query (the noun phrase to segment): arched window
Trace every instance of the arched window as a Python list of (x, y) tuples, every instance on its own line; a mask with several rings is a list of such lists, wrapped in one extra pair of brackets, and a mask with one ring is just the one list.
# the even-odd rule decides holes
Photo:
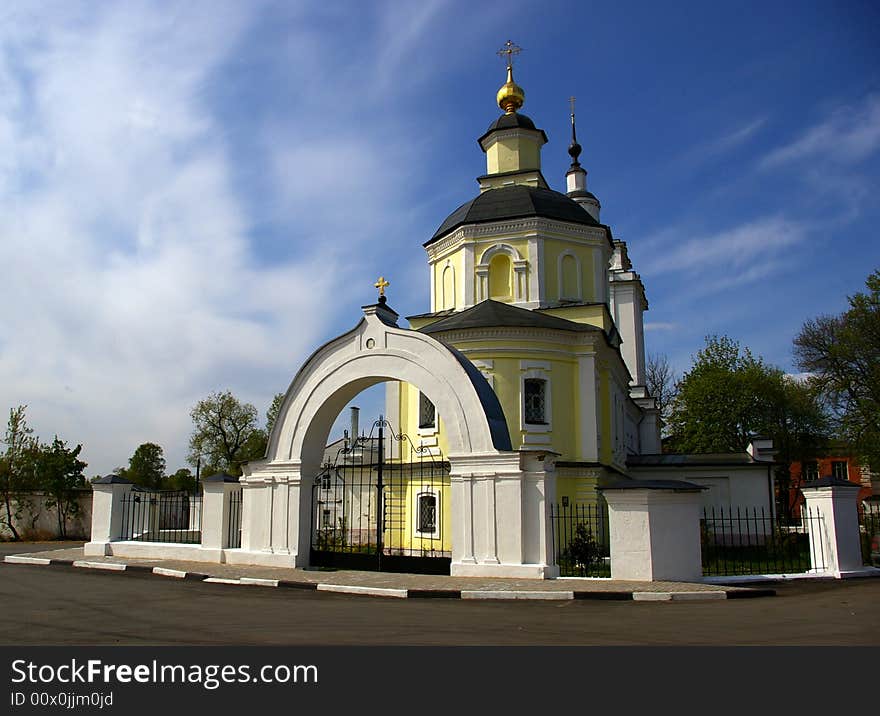
[(455, 281), (454, 270), (451, 265), (447, 265), (444, 269), (442, 275), (442, 309), (451, 309), (455, 308)]
[(512, 297), (512, 283), (511, 279), (512, 269), (510, 258), (505, 254), (498, 254), (491, 258), (489, 266), (489, 297), (494, 300), (503, 301), (509, 301)]
[(565, 299), (581, 299), (579, 288), (577, 259), (571, 254), (567, 254), (562, 257), (561, 266), (561, 274), (562, 282), (560, 288), (560, 298)]

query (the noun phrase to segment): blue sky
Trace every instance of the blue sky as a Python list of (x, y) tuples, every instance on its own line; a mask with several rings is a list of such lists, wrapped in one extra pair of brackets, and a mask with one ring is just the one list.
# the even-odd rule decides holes
[(792, 373), (791, 340), (806, 318), (840, 311), (880, 261), (878, 186), (880, 175), (880, 8), (872, 2), (785, 3), (241, 2), (4, 3), (0, 12), (0, 300), (0, 407), (24, 404), (39, 435), (83, 443), (88, 475), (110, 472), (146, 440), (164, 445), (170, 471), (184, 464), (192, 404), (212, 391), (228, 388), (263, 411), (316, 346), (354, 325), (379, 273), (390, 277), (389, 301), (402, 316), (428, 310), (427, 272), (423, 244), (451, 210), (474, 196), (485, 160), (475, 141), (499, 112), (493, 98), (504, 74), (496, 51), (509, 37), (522, 47), (515, 78), (527, 90), (524, 110), (550, 137), (543, 154), (545, 178), (561, 191), (568, 162), (568, 96), (578, 97), (578, 132), (590, 188), (602, 200), (602, 217), (625, 242), (648, 290), (648, 350), (665, 353), (683, 371), (707, 334), (727, 334)]

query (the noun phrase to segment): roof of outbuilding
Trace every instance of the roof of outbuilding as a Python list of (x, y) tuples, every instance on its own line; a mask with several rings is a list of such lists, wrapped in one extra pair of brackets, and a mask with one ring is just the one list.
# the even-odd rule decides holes
[(508, 187), (487, 190), (458, 208), (448, 216), (425, 246), (430, 244), (462, 225), (536, 216), (591, 226), (601, 226), (587, 211), (576, 202), (564, 194), (553, 190), (525, 185), (516, 185)]
[(657, 467), (697, 467), (744, 465), (766, 465), (774, 463), (766, 461), (756, 461), (747, 453), (715, 453), (693, 454), (673, 454), (669, 453), (657, 454), (629, 455), (626, 460), (627, 466), (632, 467), (646, 466)]

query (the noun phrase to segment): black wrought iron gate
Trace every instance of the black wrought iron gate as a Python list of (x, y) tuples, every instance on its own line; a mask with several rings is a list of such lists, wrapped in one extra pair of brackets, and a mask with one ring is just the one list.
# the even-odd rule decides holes
[(396, 434), (388, 422), (381, 417), (373, 425), (369, 436), (363, 436), (344, 442), (335, 454), (329, 456), (313, 484), (310, 564), (316, 566), (396, 572), (415, 572), (433, 574), (449, 574), (451, 558), (450, 522), (449, 507), (451, 503), (449, 465), (436, 448), (416, 446), (406, 434)]

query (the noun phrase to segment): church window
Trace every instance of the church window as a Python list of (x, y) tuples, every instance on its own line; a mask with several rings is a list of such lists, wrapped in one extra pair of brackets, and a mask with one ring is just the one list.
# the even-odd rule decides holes
[(436, 428), (436, 410), (434, 404), (422, 393), (420, 393), (419, 404), (419, 429)]
[(437, 495), (434, 493), (420, 493), (417, 497), (417, 532), (423, 534), (433, 534), (437, 532), (437, 517), (438, 513), (437, 504)]
[(510, 258), (504, 254), (498, 254), (491, 259), (489, 266), (489, 293), (491, 299), (503, 301), (512, 299), (511, 278), (512, 271)]
[(848, 480), (848, 475), (847, 465), (846, 461), (832, 461), (831, 465), (833, 478), (841, 480)]
[(322, 528), (326, 529), (332, 527), (331, 513), (331, 509), (322, 509)]
[(524, 415), (524, 422), (530, 424), (546, 424), (546, 381), (542, 379), (536, 379), (530, 378), (524, 380), (523, 387)]
[(455, 308), (455, 279), (454, 270), (451, 265), (447, 265), (444, 269), (442, 275), (442, 309), (451, 309)]

